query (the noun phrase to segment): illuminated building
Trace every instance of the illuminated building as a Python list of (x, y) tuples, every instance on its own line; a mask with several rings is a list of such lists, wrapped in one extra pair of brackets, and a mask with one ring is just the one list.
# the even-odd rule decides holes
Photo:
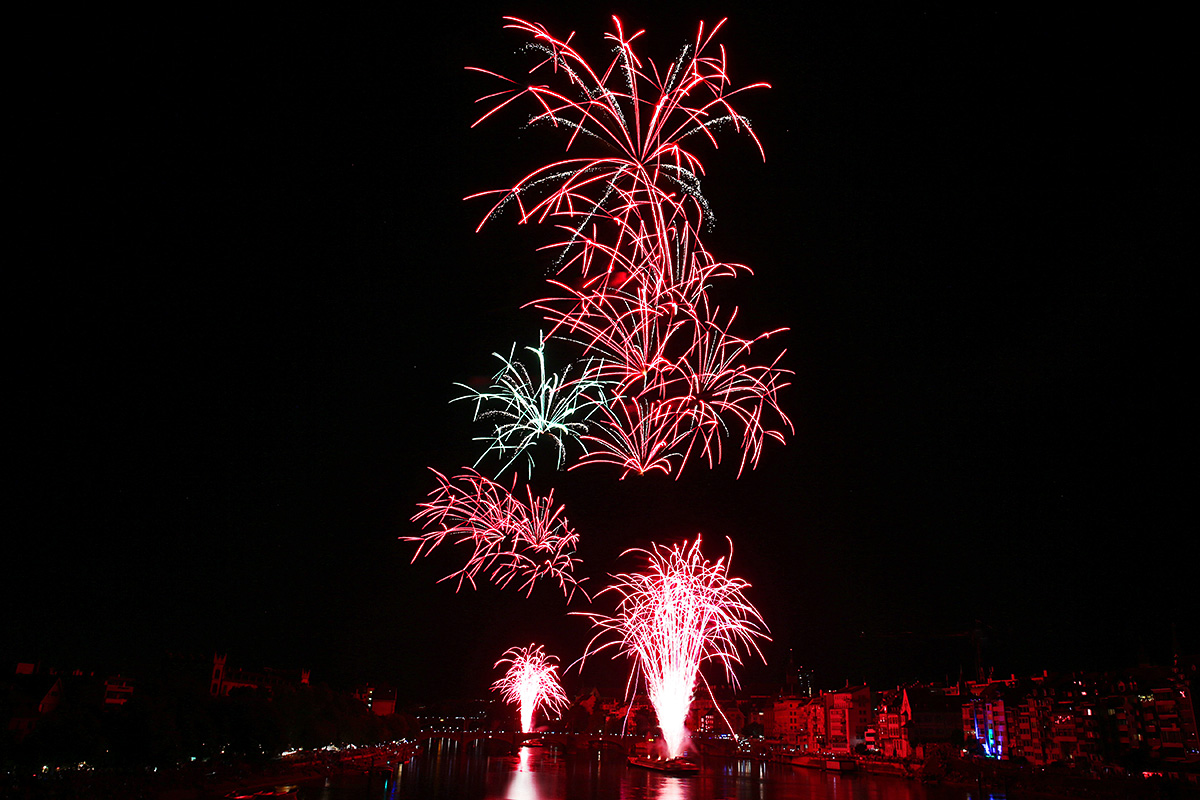
[(976, 696), (971, 697), (962, 704), (961, 711), (964, 738), (969, 742), (974, 739), (982, 750), (982, 754), (994, 758), (1007, 758), (1010, 744), (1009, 732), (1012, 707), (1006, 696), (1007, 688), (1003, 681), (981, 689)]
[(856, 746), (866, 742), (865, 734), (867, 729), (873, 727), (872, 708), (869, 687), (865, 685), (853, 686), (823, 694), (827, 715), (827, 742), (830, 751), (836, 754), (851, 754)]

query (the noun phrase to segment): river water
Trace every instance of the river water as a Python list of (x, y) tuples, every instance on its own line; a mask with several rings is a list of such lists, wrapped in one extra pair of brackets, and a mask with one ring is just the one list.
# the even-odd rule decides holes
[(565, 754), (551, 748), (522, 748), (518, 755), (490, 754), (482, 743), (463, 745), (447, 740), (432, 740), (421, 754), (389, 774), (378, 773), (369, 779), (347, 777), (325, 786), (302, 787), (299, 800), (546, 800), (968, 800), (1005, 800), (1004, 793), (923, 784), (902, 778), (861, 773), (841, 775), (820, 770), (744, 760), (711, 757), (703, 759), (698, 777), (674, 777), (628, 765), (623, 755), (615, 751)]

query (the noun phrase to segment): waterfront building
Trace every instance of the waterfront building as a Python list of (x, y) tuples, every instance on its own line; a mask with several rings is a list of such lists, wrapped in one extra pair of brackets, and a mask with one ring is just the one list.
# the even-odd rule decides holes
[(893, 745), (898, 758), (923, 759), (931, 747), (945, 748), (956, 739), (962, 724), (962, 706), (960, 697), (947, 695), (944, 690), (921, 685), (902, 688), (898, 715), (901, 734), (898, 742)]
[(874, 725), (869, 687), (865, 685), (851, 686), (847, 685), (845, 688), (823, 694), (827, 718), (827, 742), (829, 750), (836, 754), (851, 754), (858, 745), (866, 743), (865, 731)]
[(1015, 720), (1009, 731), (1010, 745), (1007, 757), (1013, 759), (1023, 758), (1035, 766), (1046, 766), (1054, 759), (1052, 727), (1052, 700), (1043, 686), (1031, 683), (1024, 695), (1014, 703)]
[(898, 688), (881, 693), (876, 715), (876, 748), (886, 758), (904, 758), (903, 721), (901, 711), (903, 700), (903, 690)]
[(971, 697), (965, 699), (961, 707), (963, 736), (968, 745), (974, 740), (981, 749), (981, 754), (994, 758), (1009, 758), (1009, 741), (1010, 719), (1013, 712), (1007, 682), (1000, 681), (985, 687), (973, 687)]
[(963, 737), (978, 740), (985, 755), (1003, 759), (1022, 759), (1041, 767), (1058, 761), (1089, 765), (1094, 769), (1111, 769), (1138, 755), (1147, 763), (1186, 764), (1200, 756), (1192, 695), (1192, 673), (1177, 666), (1171, 668), (1144, 666), (1106, 673), (1044, 674), (1020, 681), (997, 681), (987, 686), (971, 685), (972, 694), (962, 705)]
[(783, 744), (793, 747), (800, 747), (807, 743), (810, 714), (806, 708), (813, 702), (809, 697), (783, 697), (773, 703), (771, 718), (772, 727), (765, 730), (768, 738), (776, 739)]
[(822, 753), (828, 751), (828, 721), (824, 696), (818, 696), (810, 699), (800, 707), (801, 715), (800, 749), (809, 752)]
[(745, 716), (745, 723), (748, 731), (755, 731), (759, 736), (766, 737), (773, 728), (774, 706), (774, 700), (753, 695), (750, 700), (743, 704), (743, 712)]
[(1182, 760), (1197, 753), (1196, 729), (1190, 689), (1185, 682), (1172, 681), (1169, 685), (1152, 689), (1153, 714), (1159, 734), (1158, 742), (1162, 759), (1171, 759)]
[(739, 735), (747, 722), (738, 704), (731, 688), (727, 686), (712, 686), (710, 692), (700, 692), (694, 697), (690, 707), (687, 722), (689, 729), (705, 734), (728, 735)]
[(1057, 760), (1100, 761), (1100, 732), (1099, 717), (1096, 713), (1098, 675), (1071, 675), (1054, 683), (1055, 701), (1053, 709), (1052, 728), (1055, 753)]
[(1098, 688), (1097, 699), (1101, 718), (1099, 729), (1103, 754), (1111, 760), (1123, 753), (1140, 752), (1154, 759), (1187, 761), (1200, 755), (1192, 692), (1194, 684), (1195, 666), (1182, 666), (1197, 660), (1177, 657), (1175, 666), (1168, 668), (1142, 666), (1110, 674)]

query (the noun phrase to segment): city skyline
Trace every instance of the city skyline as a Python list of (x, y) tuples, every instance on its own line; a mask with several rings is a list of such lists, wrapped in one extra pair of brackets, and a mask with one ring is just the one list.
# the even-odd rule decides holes
[[(474, 463), (479, 430), (454, 386), (493, 375), (496, 353), (533, 344), (543, 270), (539, 233), (502, 218), (475, 234), (487, 206), (461, 198), (503, 185), (558, 144), (501, 125), (470, 131), (484, 83), (465, 66), (520, 70), (519, 39), (502, 30), (502, 15), (518, 12), (596, 51), (609, 22), (605, 10), (495, 9), (469, 14), (432, 10), (420, 26), (396, 13), (227, 19), (59, 17), (43, 44), (54, 57), (34, 119), (22, 237), (37, 256), (22, 324), (18, 510), (33, 522), (16, 536), (6, 582), (3, 656), (14, 661), (119, 660), (142, 650), (230, 651), (249, 661), (393, 681), (417, 694), (482, 694), (496, 657), (514, 642), (542, 641), (569, 666), (590, 634), (555, 590), (454, 592), (442, 559), (411, 560), (412, 515), (435, 485), (429, 473)], [(736, 480), (736, 466), (621, 481), (599, 468), (555, 475), (552, 486), (578, 533), (586, 587), (628, 568), (621, 551), (693, 537), (735, 541), (732, 566), (771, 631), (766, 666), (746, 664), (748, 678), (778, 670), (789, 649), (823, 675), (944, 671), (975, 665), (968, 634), (980, 623), (986, 660), (1001, 673), (1169, 660), (1173, 632), (1185, 653), (1197, 651), (1196, 543), (1183, 516), (1194, 427), (1184, 406), (1186, 292), (1172, 282), (1182, 264), (1182, 144), (1171, 33), (1148, 16), (1030, 17), (1003, 8), (948, 16), (927, 9), (855, 14), (678, 6), (647, 11), (614, 9), (656, 58), (670, 58), (700, 21), (722, 18), (734, 78), (773, 84), (743, 103), (767, 154), (732, 139), (706, 159), (705, 192), (717, 217), (709, 249), (756, 272), (726, 290), (758, 328), (782, 327), (792, 383), (780, 398), (797, 431)]]

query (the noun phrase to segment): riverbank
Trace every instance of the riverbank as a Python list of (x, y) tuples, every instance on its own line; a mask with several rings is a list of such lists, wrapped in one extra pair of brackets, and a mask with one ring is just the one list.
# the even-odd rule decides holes
[(1047, 769), (994, 761), (946, 758), (944, 768), (936, 777), (936, 781), (945, 785), (974, 789), (981, 795), (991, 792), (1010, 797), (1034, 796), (1059, 800), (1074, 800), (1079, 797), (1094, 800), (1200, 800), (1200, 785), (1182, 780), (1151, 776), (1106, 775), (1102, 776), (1077, 774), (1065, 770)]
[(391, 770), (420, 751), (419, 744), (397, 742), (378, 746), (298, 752), (265, 762), (195, 762), (171, 769), (128, 771), (104, 770), (74, 770), (27, 776), (11, 776), (0, 788), (0, 795), (9, 800), (215, 800), (238, 794), (272, 791), (286, 787), (327, 781), (355, 774), (365, 775), (375, 770)]
[[(1003, 761), (963, 758), (938, 753), (926, 760), (892, 760), (869, 756), (839, 757), (839, 774), (851, 775), (856, 773), (903, 778), (928, 785), (942, 785), (960, 788), (985, 796), (989, 791), (1006, 796), (1053, 798), (1060, 800), (1091, 797), (1095, 800), (1162, 800), (1166, 798), (1200, 798), (1200, 784), (1178, 777), (1107, 774), (1103, 775), (1081, 773), (1066, 769), (1049, 769)], [(718, 752), (710, 749), (709, 755), (788, 765), (807, 769), (828, 771), (831, 757), (826, 754), (798, 754), (789, 748), (767, 746), (748, 751)]]

